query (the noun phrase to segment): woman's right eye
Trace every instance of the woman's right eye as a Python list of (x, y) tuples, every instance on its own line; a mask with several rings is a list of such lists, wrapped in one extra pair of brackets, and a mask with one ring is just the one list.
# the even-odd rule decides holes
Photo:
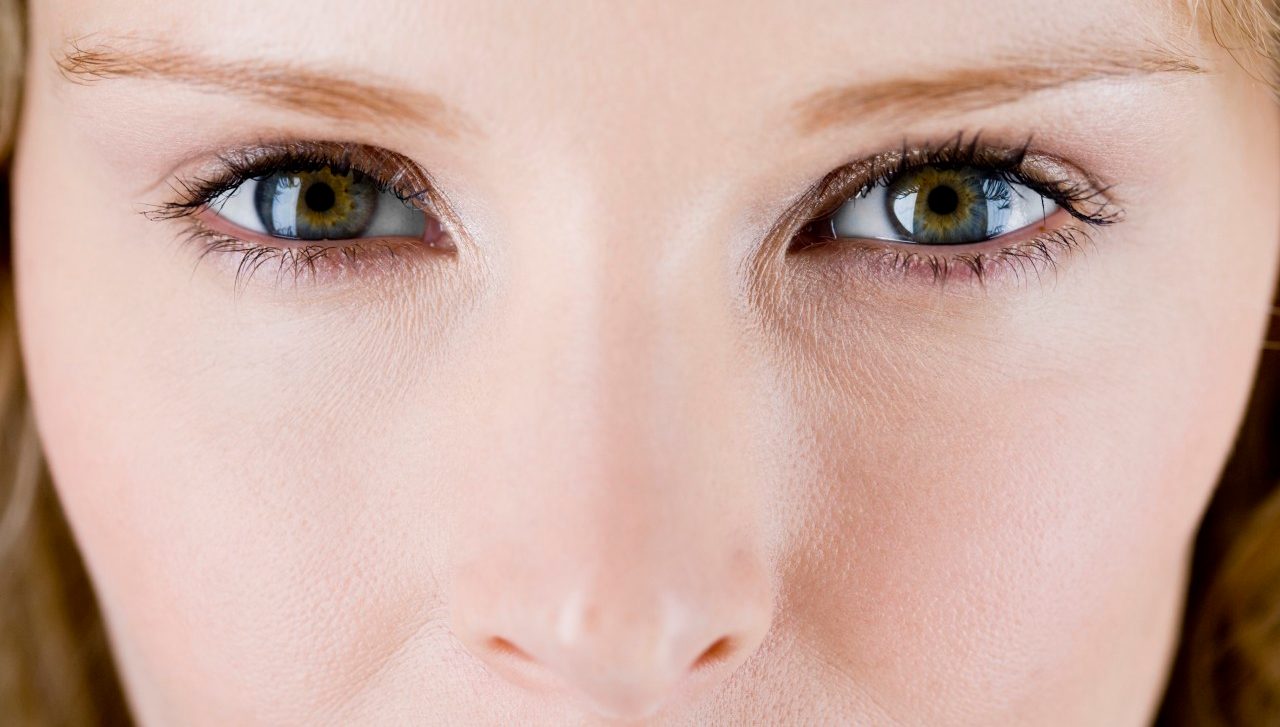
[(279, 171), (246, 179), (212, 198), (207, 205), (214, 215), (249, 232), (280, 239), (310, 241), (336, 241), (369, 238), (424, 238), (432, 224), (426, 212), (388, 190), (383, 189), (371, 178), (357, 170), (338, 171), (328, 165), (313, 170)]

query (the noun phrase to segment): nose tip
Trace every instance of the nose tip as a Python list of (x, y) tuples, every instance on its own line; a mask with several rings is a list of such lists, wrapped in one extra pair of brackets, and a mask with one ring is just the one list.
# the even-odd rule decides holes
[(733, 614), (711, 614), (671, 597), (654, 604), (652, 608), (636, 608), (636, 604), (612, 609), (579, 593), (567, 599), (545, 623), (531, 617), (500, 630), (480, 628), (461, 635), (470, 650), (498, 673), (520, 686), (541, 690), (568, 689), (584, 699), (602, 716), (621, 719), (648, 717), (678, 695), (693, 695), (721, 682), (757, 648), (767, 627), (768, 616), (744, 608)]

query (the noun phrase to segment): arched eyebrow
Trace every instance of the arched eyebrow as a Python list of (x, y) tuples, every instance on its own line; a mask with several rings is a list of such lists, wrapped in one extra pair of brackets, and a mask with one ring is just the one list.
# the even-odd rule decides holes
[(947, 69), (928, 76), (915, 76), (875, 81), (823, 89), (796, 104), (797, 126), (802, 133), (813, 134), (841, 124), (869, 120), (890, 121), (980, 110), (1010, 103), (1037, 92), (1089, 81), (1164, 74), (1204, 74), (1207, 70), (1191, 57), (1172, 50), (1153, 47), (1128, 51), (1109, 48), (1082, 49), (1062, 59), (1031, 62), (1014, 60), (985, 67)]
[(158, 43), (129, 40), (107, 43), (90, 43), (88, 38), (68, 42), (53, 59), (63, 77), (78, 84), (92, 84), (109, 79), (130, 78), (173, 82), (212, 92), (232, 94), (287, 110), (325, 117), (342, 122), (362, 122), (380, 124), (415, 124), (448, 138), (475, 131), (474, 123), (435, 94), (347, 77), (339, 73), (265, 60), (227, 60), (204, 57)]
[[(137, 78), (181, 83), (205, 90), (238, 95), (281, 108), (346, 121), (417, 124), (448, 138), (475, 131), (476, 124), (434, 94), (349, 78), (340, 74), (263, 60), (225, 60), (208, 58), (149, 42), (128, 41), (90, 44), (86, 38), (69, 42), (55, 59), (59, 71), (68, 79), (85, 85), (112, 78)], [(1014, 61), (987, 67), (949, 69), (928, 77), (908, 76), (823, 89), (796, 104), (799, 131), (810, 134), (845, 123), (876, 117), (888, 120), (977, 110), (1009, 103), (1036, 92), (1085, 81), (1155, 74), (1203, 74), (1206, 70), (1190, 56), (1155, 47), (1122, 53), (1112, 49), (1091, 49), (1057, 61), (1033, 63)]]

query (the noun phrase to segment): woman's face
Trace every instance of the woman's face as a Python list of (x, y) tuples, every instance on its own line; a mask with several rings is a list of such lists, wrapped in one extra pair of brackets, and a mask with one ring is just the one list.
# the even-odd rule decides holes
[(1253, 370), (1277, 261), (1280, 130), (1269, 94), (1174, 3), (1097, 1), (640, 3), (156, 2), (53, 0), (36, 4), (15, 186), (17, 286), (29, 382), (54, 478), (98, 591), (137, 715), (148, 724), (586, 723), (647, 718), (665, 723), (1139, 724), (1158, 698), (1177, 626), (1188, 545), (1233, 435)]

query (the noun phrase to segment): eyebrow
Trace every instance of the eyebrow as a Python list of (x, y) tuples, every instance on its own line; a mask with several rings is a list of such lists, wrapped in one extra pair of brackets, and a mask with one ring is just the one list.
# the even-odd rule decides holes
[(372, 82), (358, 81), (337, 73), (264, 60), (219, 60), (185, 52), (156, 43), (130, 43), (138, 47), (128, 50), (108, 44), (87, 45), (83, 38), (68, 43), (54, 58), (60, 73), (70, 81), (85, 85), (116, 78), (132, 78), (176, 82), (202, 90), (232, 94), (287, 110), (325, 117), (339, 122), (408, 123), (427, 128), (444, 137), (454, 137), (474, 129), (474, 125), (458, 111), (448, 106), (435, 94)]
[(1054, 62), (1027, 62), (1013, 61), (981, 68), (959, 68), (943, 70), (928, 77), (909, 77), (828, 88), (814, 94), (796, 104), (798, 129), (811, 134), (842, 124), (875, 116), (888, 119), (973, 111), (1004, 105), (1038, 92), (1089, 81), (1164, 74), (1203, 74), (1208, 71), (1192, 58), (1172, 50), (1153, 47), (1137, 51), (1118, 51), (1114, 49), (1094, 49)]
[[(137, 78), (178, 82), (201, 89), (238, 95), (285, 109), (349, 122), (414, 123), (446, 137), (455, 137), (474, 128), (474, 124), (435, 94), (356, 80), (337, 74), (262, 60), (214, 60), (152, 43), (130, 51), (107, 44), (89, 45), (82, 39), (69, 42), (55, 60), (64, 78), (86, 85), (113, 78)], [(981, 68), (946, 69), (930, 77), (904, 77), (823, 89), (796, 104), (799, 130), (811, 134), (851, 121), (877, 116), (889, 118), (973, 111), (1007, 104), (1037, 92), (1087, 81), (1158, 74), (1204, 74), (1206, 69), (1190, 57), (1167, 49), (1154, 47), (1136, 52), (1101, 49), (1080, 53), (1078, 58), (1048, 63), (1013, 62)]]

